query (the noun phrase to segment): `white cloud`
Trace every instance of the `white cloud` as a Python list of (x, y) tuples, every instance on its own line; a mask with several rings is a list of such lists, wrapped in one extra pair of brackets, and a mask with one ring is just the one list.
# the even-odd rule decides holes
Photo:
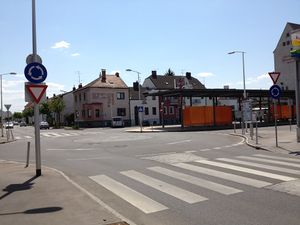
[(71, 56), (75, 57), (80, 56), (80, 53), (75, 53), (71, 54)]
[[(268, 89), (272, 84), (271, 78), (269, 77), (268, 73), (267, 73), (254, 77), (248, 77), (246, 80), (245, 85), (246, 83), (246, 88), (257, 89)], [(243, 86), (243, 82), (241, 81), (239, 81), (234, 84), (237, 85), (239, 89), (240, 88)]]
[(210, 72), (200, 72), (202, 73), (198, 73), (197, 76), (203, 78), (207, 77), (216, 76), (212, 73)]
[(56, 49), (65, 48), (69, 48), (71, 44), (65, 41), (59, 41), (61, 42), (57, 42), (50, 48)]

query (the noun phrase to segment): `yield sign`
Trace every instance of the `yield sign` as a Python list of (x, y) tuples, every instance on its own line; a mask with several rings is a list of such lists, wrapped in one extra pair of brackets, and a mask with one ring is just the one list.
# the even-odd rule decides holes
[(31, 85), (26, 85), (26, 87), (30, 94), (33, 100), (38, 104), (43, 96), (48, 86), (46, 85), (30, 84)]
[(270, 72), (268, 73), (271, 78), (273, 82), (273, 84), (277, 84), (276, 83), (280, 75), (280, 72)]

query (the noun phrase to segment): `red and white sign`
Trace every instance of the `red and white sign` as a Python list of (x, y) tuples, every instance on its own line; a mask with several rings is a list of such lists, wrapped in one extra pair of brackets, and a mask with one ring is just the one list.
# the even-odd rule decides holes
[(273, 82), (273, 84), (277, 84), (276, 83), (280, 75), (280, 72), (270, 72), (268, 73), (271, 78)]
[(48, 86), (43, 84), (28, 84), (27, 83), (26, 88), (30, 94), (30, 95), (32, 99), (33, 100), (38, 104), (44, 95)]

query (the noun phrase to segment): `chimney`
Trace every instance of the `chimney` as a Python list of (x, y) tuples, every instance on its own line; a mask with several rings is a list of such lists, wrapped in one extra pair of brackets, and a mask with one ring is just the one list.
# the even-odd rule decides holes
[(105, 84), (106, 80), (106, 71), (107, 70), (103, 69), (101, 71), (101, 82), (104, 82)]
[(191, 72), (186, 72), (186, 78), (190, 80), (192, 76), (191, 77)]
[(157, 77), (157, 71), (155, 69), (153, 72), (152, 70), (152, 75), (151, 75), (153, 79), (156, 79)]
[(76, 89), (76, 87), (74, 85), (72, 90), (75, 91)]
[(117, 73), (116, 71), (115, 76), (118, 77), (120, 76), (118, 71)]
[(78, 88), (82, 88), (82, 84), (81, 82), (78, 86)]

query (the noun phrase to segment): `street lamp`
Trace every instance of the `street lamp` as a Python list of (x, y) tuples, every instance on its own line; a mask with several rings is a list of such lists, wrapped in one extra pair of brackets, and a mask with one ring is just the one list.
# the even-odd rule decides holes
[[(138, 77), (138, 93), (139, 97), (138, 100), (141, 100), (141, 96), (140, 83), (140, 75), (141, 73), (137, 71), (130, 69), (126, 69), (127, 72), (132, 72), (137, 73)], [(138, 114), (139, 112), (139, 117), (140, 129), (141, 134), (142, 132), (142, 116), (140, 110), (141, 109), (137, 109), (139, 110)]]
[[(247, 97), (246, 92), (245, 77), (245, 69), (244, 56), (245, 52), (243, 51), (233, 51), (228, 53), (229, 54), (233, 54), (238, 53), (242, 54), (242, 59), (243, 75), (243, 99), (244, 101)], [(243, 109), (241, 114), (242, 122), (242, 134), (244, 134), (244, 120)]]
[(2, 86), (2, 76), (7, 75), (16, 75), (16, 74), (15, 72), (12, 72), (8, 73), (4, 73), (0, 74), (0, 78), (1, 90), (0, 88), (1, 92), (1, 137), (5, 136), (3, 134), (3, 101)]

